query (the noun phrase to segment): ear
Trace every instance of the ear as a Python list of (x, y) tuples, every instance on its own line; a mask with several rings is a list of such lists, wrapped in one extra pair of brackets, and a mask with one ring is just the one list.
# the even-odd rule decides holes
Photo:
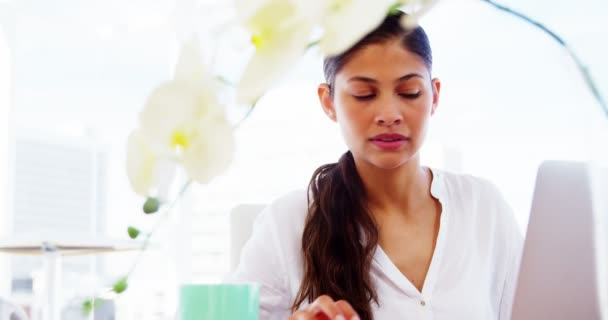
[(441, 87), (441, 83), (439, 79), (438, 78), (434, 78), (431, 83), (433, 91), (433, 97), (431, 114), (432, 116), (435, 112), (438, 106), (439, 102), (440, 91)]
[(336, 114), (333, 101), (333, 98), (331, 94), (331, 89), (329, 84), (324, 83), (319, 85), (318, 90), (318, 96), (322, 107), (324, 112), (331, 120), (335, 122), (337, 121)]

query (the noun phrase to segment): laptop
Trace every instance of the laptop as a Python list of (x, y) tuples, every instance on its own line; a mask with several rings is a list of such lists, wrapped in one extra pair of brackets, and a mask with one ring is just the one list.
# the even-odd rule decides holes
[(585, 163), (550, 161), (543, 163), (539, 168), (536, 183), (514, 300), (512, 315), (512, 320), (533, 320), (552, 319), (585, 320), (608, 319), (608, 169)]

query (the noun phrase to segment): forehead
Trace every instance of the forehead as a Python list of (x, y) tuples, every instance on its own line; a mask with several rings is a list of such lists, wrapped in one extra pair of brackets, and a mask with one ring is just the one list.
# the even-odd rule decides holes
[(353, 54), (336, 75), (336, 81), (347, 80), (355, 76), (360, 76), (372, 78), (381, 81), (393, 81), (404, 75), (411, 73), (417, 73), (425, 77), (430, 77), (429, 73), (423, 59), (416, 54), (405, 49), (398, 40), (377, 44), (372, 44), (362, 48)]

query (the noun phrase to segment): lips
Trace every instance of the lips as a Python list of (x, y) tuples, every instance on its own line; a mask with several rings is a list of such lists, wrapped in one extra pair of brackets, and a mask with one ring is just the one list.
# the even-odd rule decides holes
[(385, 134), (380, 134), (373, 137), (369, 140), (383, 142), (391, 142), (404, 141), (408, 138), (400, 134), (392, 133), (383, 133)]
[(380, 134), (375, 136), (370, 139), (370, 142), (374, 144), (378, 149), (385, 151), (396, 151), (400, 149), (408, 142), (409, 138), (400, 134), (392, 133), (386, 133)]

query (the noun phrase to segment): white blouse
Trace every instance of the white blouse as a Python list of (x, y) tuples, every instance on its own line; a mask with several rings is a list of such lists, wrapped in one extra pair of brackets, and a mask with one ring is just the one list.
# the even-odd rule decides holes
[[(464, 319), (469, 320), (510, 319), (511, 310), (522, 246), (522, 238), (511, 210), (495, 186), (485, 180), (468, 175), (459, 175), (432, 169), (433, 175), (430, 193), (442, 203), (439, 232), (433, 257), (421, 292), (401, 273), (379, 246), (374, 254), (371, 276), (378, 294), (379, 304), (371, 303), (375, 320), (394, 319), (426, 319), (445, 320)], [(235, 272), (228, 277), (228, 282), (255, 282), (260, 284), (260, 320), (286, 320), (291, 314), (289, 309), (298, 291), (303, 273), (303, 262), (301, 254), (301, 240), (307, 209), (307, 192), (303, 190), (291, 193), (277, 200), (265, 209), (256, 220), (252, 235), (243, 249), (239, 265)]]

